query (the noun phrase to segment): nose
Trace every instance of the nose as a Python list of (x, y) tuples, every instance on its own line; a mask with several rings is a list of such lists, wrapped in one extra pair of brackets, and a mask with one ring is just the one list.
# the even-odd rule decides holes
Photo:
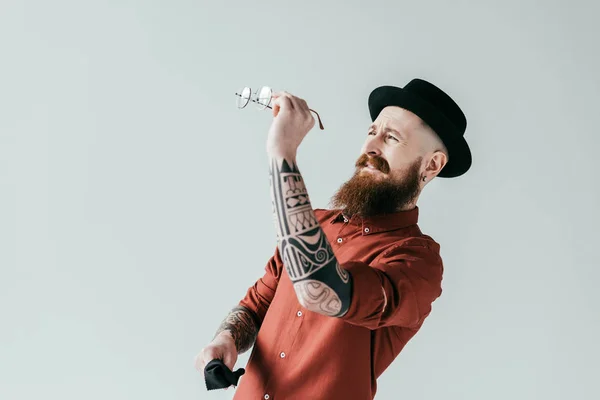
[(364, 145), (362, 151), (363, 154), (366, 154), (372, 157), (377, 156), (381, 156), (382, 152), (381, 151), (379, 140), (379, 136), (375, 136), (377, 137), (372, 137), (368, 139), (366, 143)]

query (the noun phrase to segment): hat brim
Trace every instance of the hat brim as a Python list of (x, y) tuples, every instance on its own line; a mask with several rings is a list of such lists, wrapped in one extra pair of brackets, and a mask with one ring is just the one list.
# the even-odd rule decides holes
[(415, 114), (428, 124), (440, 138), (448, 151), (448, 161), (438, 175), (440, 177), (446, 177), (450, 178), (459, 176), (468, 171), (472, 163), (472, 155), (469, 147), (462, 133), (446, 116), (435, 109), (431, 104), (424, 100), (401, 88), (392, 86), (382, 86), (372, 91), (368, 100), (368, 105), (372, 121), (374, 121), (383, 109), (389, 106), (397, 106), (405, 109)]

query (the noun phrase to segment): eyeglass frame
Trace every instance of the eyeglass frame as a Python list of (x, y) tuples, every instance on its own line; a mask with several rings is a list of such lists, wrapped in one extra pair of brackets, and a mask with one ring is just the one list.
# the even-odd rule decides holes
[[(251, 88), (247, 87), (242, 88), (241, 93), (235, 93), (235, 95), (245, 100), (246, 100), (243, 106), (238, 105), (238, 109), (242, 109), (246, 107), (250, 101), (257, 103), (259, 106), (259, 110), (264, 110), (265, 108), (274, 109), (270, 106), (273, 94), (273, 90), (267, 86), (262, 86), (259, 90), (254, 92), (256, 99), (253, 98), (253, 93)], [(270, 94), (268, 103), (266, 104), (259, 102), (259, 95), (264, 89), (268, 89)], [(321, 120), (320, 116), (317, 111), (309, 108), (310, 111), (316, 114), (319, 123), (319, 127), (321, 130), (325, 130)], [(247, 98), (242, 94), (247, 88), (250, 92)]]

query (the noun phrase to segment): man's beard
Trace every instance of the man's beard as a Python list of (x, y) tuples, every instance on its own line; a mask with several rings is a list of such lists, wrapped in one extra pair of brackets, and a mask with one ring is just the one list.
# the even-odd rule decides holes
[[(341, 186), (331, 199), (331, 205), (335, 208), (342, 208), (348, 216), (357, 215), (366, 217), (397, 212), (405, 208), (416, 199), (420, 191), (420, 175), (419, 171), (422, 158), (420, 157), (411, 165), (403, 176), (391, 173), (388, 163), (380, 157), (370, 157), (364, 154), (356, 162), (357, 169), (353, 176)], [(369, 161), (375, 168), (388, 176), (380, 177), (380, 173), (374, 172), (361, 172)]]

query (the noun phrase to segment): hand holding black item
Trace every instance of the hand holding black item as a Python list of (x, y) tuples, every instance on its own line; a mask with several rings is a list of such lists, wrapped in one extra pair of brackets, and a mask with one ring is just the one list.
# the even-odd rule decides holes
[(195, 359), (195, 366), (198, 371), (204, 374), (207, 390), (222, 388), (226, 389), (233, 384), (237, 386), (238, 378), (246, 371), (243, 369), (239, 369), (234, 373), (232, 370), (238, 358), (238, 354), (235, 342), (232, 336), (227, 332), (222, 332), (214, 338), (210, 344), (201, 350)]
[(245, 373), (245, 368), (240, 368), (234, 372), (225, 365), (222, 360), (216, 359), (212, 359), (206, 366), (204, 370), (205, 379), (207, 390), (212, 390), (216, 389), (227, 388), (232, 385), (237, 387), (239, 377)]

